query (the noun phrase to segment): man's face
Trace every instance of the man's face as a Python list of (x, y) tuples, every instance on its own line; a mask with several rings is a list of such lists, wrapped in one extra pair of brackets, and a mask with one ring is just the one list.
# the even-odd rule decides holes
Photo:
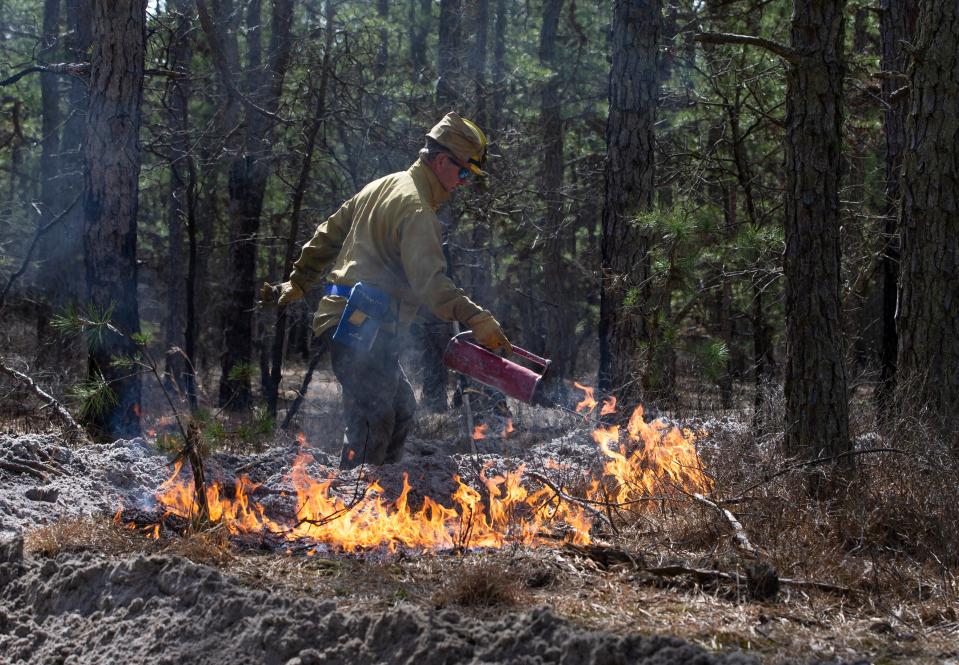
[[(468, 176), (469, 172), (468, 168), (460, 164), (451, 155), (444, 153), (440, 153), (436, 158), (434, 162), (435, 167), (434, 170), (441, 184), (447, 192), (452, 192), (458, 187), (463, 184)], [(464, 170), (466, 174), (464, 177)]]

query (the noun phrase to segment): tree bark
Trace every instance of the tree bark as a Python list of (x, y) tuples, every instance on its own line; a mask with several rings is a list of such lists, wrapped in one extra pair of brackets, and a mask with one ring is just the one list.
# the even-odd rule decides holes
[(544, 291), (542, 298), (547, 304), (540, 310), (545, 326), (543, 333), (547, 353), (552, 361), (551, 372), (560, 377), (569, 377), (573, 369), (575, 329), (574, 310), (569, 304), (573, 296), (570, 287), (568, 263), (564, 255), (568, 250), (570, 231), (565, 224), (563, 192), (564, 131), (560, 93), (561, 75), (557, 69), (556, 52), (557, 35), (563, 0), (546, 0), (544, 4), (539, 46), (539, 62), (548, 72), (541, 94), (540, 123), (542, 134), (542, 158), (540, 164), (542, 195), (545, 204), (544, 227), (548, 235), (543, 260), (542, 284)]
[(462, 11), (461, 0), (440, 0), (440, 9), (438, 31), (436, 102), (440, 114), (455, 109), (459, 102), (460, 92), (459, 88), (461, 67), (459, 51), (462, 47)]
[[(230, 377), (233, 370), (250, 362), (252, 353), (253, 315), (256, 286), (256, 267), (257, 239), (272, 150), (271, 135), (274, 120), (247, 105), (244, 118), (245, 136), (242, 152), (231, 164), (229, 179), (229, 212), (236, 225), (230, 251), (229, 276), (224, 314), (224, 346), (221, 362), (219, 402), (235, 410), (248, 409), (252, 401), (252, 394), (248, 375)], [(272, 8), (271, 34), (268, 63), (264, 72), (260, 70), (258, 2), (248, 6), (248, 74), (246, 78), (246, 94), (262, 109), (274, 114), (278, 107), (290, 54), (291, 42), (290, 36), (293, 8), (293, 0), (274, 0)]]
[[(48, 291), (54, 294), (53, 304), (58, 305), (78, 301), (85, 297), (83, 254), (83, 239), (84, 213), (80, 205), (65, 217), (54, 247), (49, 247), (43, 252), (44, 266), (50, 270), (49, 278), (55, 286)], [(70, 77), (66, 97), (68, 112), (63, 121), (61, 133), (59, 177), (58, 185), (64, 203), (72, 201), (84, 191), (84, 137), (86, 129), (89, 90), (85, 81)], [(92, 42), (92, 0), (65, 0), (67, 32), (64, 37), (65, 56), (68, 61), (83, 62), (89, 61)]]
[[(408, 20), (410, 61), (415, 72), (422, 72), (428, 65), (427, 47), (427, 38), (431, 25), (432, 16), (431, 9), (432, 4), (431, 0), (408, 0)], [(417, 12), (417, 3), (420, 7)]]
[(643, 310), (649, 300), (649, 236), (635, 218), (652, 209), (654, 190), (654, 131), (659, 83), (657, 65), (657, 53), (661, 24), (660, 0), (614, 0), (611, 38), (612, 60), (609, 81), (609, 114), (606, 131), (607, 151), (602, 229), (602, 285), (599, 332), (600, 355), (599, 386), (604, 391), (616, 390), (625, 408), (641, 401), (641, 346), (649, 337)]
[(959, 127), (955, 110), (959, 105), (959, 9), (954, 1), (932, 0), (919, 4), (917, 49), (909, 73), (910, 98), (903, 163), (903, 193), (900, 228), (902, 236), (898, 313), (896, 318), (898, 335), (898, 384), (913, 406), (925, 407), (955, 448), (959, 449), (959, 318), (955, 313), (959, 297), (959, 151), (956, 143)]
[[(785, 224), (786, 249), (784, 258), (786, 335), (785, 401), (785, 450), (788, 455), (805, 458), (838, 455), (849, 450), (847, 387), (843, 348), (840, 291), (840, 224), (839, 191), (842, 136), (842, 84), (845, 67), (843, 47), (845, 0), (795, 0), (791, 31), (796, 60), (787, 70), (787, 102)], [(852, 457), (841, 458), (848, 464)]]
[(882, 99), (885, 103), (883, 122), (885, 141), (885, 198), (881, 218), (884, 249), (880, 260), (881, 298), (881, 363), (880, 386), (877, 392), (880, 409), (886, 407), (895, 387), (896, 359), (898, 345), (895, 317), (899, 271), (899, 241), (897, 223), (901, 193), (902, 158), (905, 140), (906, 100), (892, 98), (893, 93), (905, 84), (909, 55), (903, 46), (904, 42), (911, 42), (914, 34), (918, 0), (880, 0), (881, 69), (888, 74), (881, 82)]
[[(335, 7), (332, 0), (327, 0), (325, 4), (325, 17), (326, 25), (324, 47), (319, 86), (315, 93), (315, 108), (313, 118), (307, 132), (303, 161), (297, 183), (293, 193), (292, 209), (284, 257), (283, 276), (289, 275), (298, 252), (298, 239), (303, 200), (310, 180), (310, 174), (318, 136), (325, 119), (327, 94), (332, 64), (332, 51), (334, 40), (334, 29)], [(278, 394), (282, 373), (282, 365), (287, 326), (288, 308), (279, 308), (277, 315), (271, 352), (270, 377), (267, 389), (267, 407), (271, 416), (276, 417), (278, 398)]]
[(93, 47), (90, 59), (90, 100), (85, 137), (85, 153), (84, 250), (90, 303), (102, 312), (112, 311), (111, 321), (123, 334), (107, 333), (90, 354), (90, 374), (99, 373), (109, 382), (117, 397), (117, 404), (95, 419), (95, 424), (105, 433), (115, 437), (130, 437), (139, 434), (140, 381), (138, 375), (111, 365), (113, 357), (132, 357), (137, 351), (131, 336), (139, 331), (136, 252), (137, 247), (138, 180), (140, 169), (139, 127), (143, 87), (145, 44), (146, 0), (95, 0), (93, 7)]
[[(172, 380), (188, 395), (192, 395), (193, 377), (188, 375), (191, 361), (186, 358), (188, 315), (187, 298), (194, 285), (184, 277), (196, 273), (187, 266), (190, 256), (195, 256), (195, 248), (191, 249), (185, 244), (184, 229), (189, 240), (190, 211), (196, 207), (190, 199), (194, 193), (189, 185), (191, 178), (190, 130), (188, 106), (190, 94), (189, 64), (192, 56), (191, 30), (192, 4), (191, 0), (168, 0), (169, 16), (174, 26), (169, 51), (168, 69), (181, 75), (167, 82), (166, 92), (168, 112), (167, 122), (170, 130), (170, 188), (167, 213), (168, 241), (168, 277), (167, 308), (165, 325), (166, 371)], [(169, 353), (173, 347), (181, 349), (183, 353)]]

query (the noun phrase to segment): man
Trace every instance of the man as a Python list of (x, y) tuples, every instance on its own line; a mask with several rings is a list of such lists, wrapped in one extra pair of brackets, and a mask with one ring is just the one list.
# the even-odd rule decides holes
[[(459, 322), (470, 328), (478, 341), (491, 349), (513, 350), (495, 317), (471, 301), (449, 278), (442, 248), (442, 229), (435, 212), (471, 175), (486, 176), (482, 168), (486, 156), (487, 138), (477, 125), (451, 112), (431, 129), (415, 163), (406, 171), (395, 173), (370, 183), (318, 227), (312, 239), (304, 245), (288, 281), (275, 288), (265, 284), (261, 298), (285, 305), (298, 299), (333, 267), (313, 323), (314, 335), (331, 335), (332, 369), (342, 387), (346, 433), (340, 468), (351, 468), (364, 463), (377, 465), (400, 461), (416, 405), (412, 388), (397, 360), (401, 350), (397, 336), (405, 332), (421, 304), (442, 320)], [(363, 324), (369, 311), (357, 315), (352, 302), (345, 318), (343, 312), (358, 282), (387, 304), (388, 314), (376, 318), (377, 329), (369, 350), (349, 344), (352, 324)]]

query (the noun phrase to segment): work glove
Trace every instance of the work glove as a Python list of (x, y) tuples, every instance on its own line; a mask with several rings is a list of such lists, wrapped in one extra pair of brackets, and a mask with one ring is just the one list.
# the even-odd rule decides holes
[(278, 305), (283, 306), (302, 298), (304, 294), (301, 288), (289, 281), (276, 285), (271, 285), (265, 282), (260, 291), (260, 302), (261, 306), (273, 306)]
[(473, 316), (465, 322), (471, 328), (473, 336), (484, 346), (492, 350), (498, 350), (502, 348), (507, 356), (513, 353), (512, 346), (503, 331), (500, 325), (494, 317), (487, 311), (483, 311)]

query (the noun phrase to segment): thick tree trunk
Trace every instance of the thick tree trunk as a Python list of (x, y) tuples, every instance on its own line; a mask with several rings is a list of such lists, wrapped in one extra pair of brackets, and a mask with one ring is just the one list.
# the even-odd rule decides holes
[[(272, 119), (248, 106), (245, 113), (245, 140), (242, 153), (231, 165), (229, 180), (229, 212), (236, 225), (230, 251), (229, 276), (224, 316), (224, 349), (221, 357), (220, 404), (235, 410), (247, 409), (252, 399), (249, 376), (242, 372), (234, 374), (235, 369), (250, 363), (252, 350), (253, 314), (256, 289), (256, 267), (257, 239), (272, 150), (271, 137)], [(261, 72), (259, 46), (260, 33), (258, 3), (254, 2), (248, 8), (248, 35), (247, 50), (249, 61), (246, 92), (264, 110), (273, 114), (278, 107), (290, 54), (291, 43), (290, 36), (293, 8), (293, 0), (273, 0), (269, 61), (265, 71)]]
[[(849, 450), (847, 383), (844, 362), (840, 292), (840, 224), (839, 193), (842, 135), (842, 82), (845, 69), (843, 47), (845, 0), (796, 0), (792, 23), (792, 44), (799, 57), (787, 71), (787, 107), (785, 223), (786, 249), (784, 258), (786, 334), (785, 396), (786, 402), (785, 453), (804, 458), (839, 454)], [(844, 457), (839, 463), (848, 465), (852, 458)]]
[(110, 382), (118, 402), (95, 419), (95, 424), (105, 433), (115, 437), (130, 437), (139, 434), (140, 383), (138, 374), (112, 366), (113, 357), (132, 357), (137, 349), (130, 336), (139, 331), (136, 250), (140, 155), (139, 132), (144, 73), (146, 0), (95, 0), (93, 8), (93, 47), (90, 59), (90, 100), (85, 137), (86, 188), (84, 202), (85, 231), (84, 242), (89, 299), (99, 311), (112, 311), (111, 320), (123, 334), (106, 333), (102, 343), (90, 351), (90, 374), (99, 373)]
[(614, 0), (611, 47), (612, 61), (609, 80), (609, 114), (606, 131), (608, 152), (605, 168), (605, 193), (602, 223), (602, 286), (599, 333), (600, 355), (599, 383), (601, 391), (618, 391), (621, 404), (628, 407), (641, 401), (641, 346), (649, 336), (643, 310), (649, 302), (649, 237), (634, 218), (652, 209), (654, 190), (654, 129), (658, 91), (657, 53), (661, 21), (660, 0)]
[(959, 104), (959, 4), (951, 0), (930, 0), (919, 5), (917, 50), (909, 73), (910, 105), (903, 158), (903, 194), (900, 227), (902, 236), (898, 318), (898, 384), (913, 406), (926, 406), (951, 442), (959, 450), (959, 318), (955, 310), (959, 299), (959, 124), (955, 111)]
[(880, 266), (882, 312), (881, 317), (881, 365), (880, 386), (877, 392), (880, 408), (886, 407), (895, 387), (896, 357), (898, 350), (898, 339), (895, 319), (899, 269), (899, 241), (897, 223), (901, 193), (901, 173), (905, 134), (907, 99), (892, 99), (893, 93), (907, 82), (905, 76), (910, 56), (902, 44), (911, 42), (914, 33), (918, 0), (880, 0), (881, 69), (887, 73), (881, 84), (882, 98), (886, 104), (883, 115), (883, 124), (885, 139), (885, 200), (882, 213), (882, 232), (885, 243)]

